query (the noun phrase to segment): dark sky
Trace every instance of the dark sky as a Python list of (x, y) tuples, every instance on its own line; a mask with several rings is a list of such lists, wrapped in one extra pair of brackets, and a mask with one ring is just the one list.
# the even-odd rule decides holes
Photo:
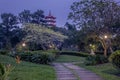
[(38, 10), (36, 9), (40, 9), (44, 11), (46, 16), (47, 14), (48, 16), (48, 14), (51, 9), (52, 14), (56, 17), (57, 17), (57, 25), (59, 26), (63, 26), (67, 20), (68, 13), (70, 12), (70, 8), (69, 10), (71, 4), (75, 1), (77, 0), (0, 0), (0, 14), (6, 12), (8, 12), (16, 14), (24, 10), (25, 9), (31, 10), (32, 12)]

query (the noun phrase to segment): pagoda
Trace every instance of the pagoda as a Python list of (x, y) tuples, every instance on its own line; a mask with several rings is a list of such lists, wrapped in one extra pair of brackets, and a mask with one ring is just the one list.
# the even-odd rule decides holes
[(47, 25), (50, 26), (55, 27), (56, 26), (56, 22), (55, 19), (57, 18), (51, 15), (51, 11), (49, 11), (49, 15), (45, 17)]

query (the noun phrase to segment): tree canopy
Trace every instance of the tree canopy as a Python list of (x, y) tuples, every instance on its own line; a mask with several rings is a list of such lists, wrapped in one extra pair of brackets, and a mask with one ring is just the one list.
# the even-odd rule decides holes
[[(71, 6), (71, 12), (70, 12), (68, 17), (75, 23), (77, 27), (78, 27), (82, 30), (89, 35), (91, 35), (91, 37), (96, 38), (102, 43), (104, 49), (105, 49), (106, 51), (107, 47), (112, 46), (109, 44), (105, 42), (110, 42), (110, 38), (113, 38), (113, 36), (119, 34), (114, 32), (117, 31), (115, 30), (120, 29), (120, 26), (117, 27), (117, 29), (114, 27), (113, 26), (120, 22), (120, 6), (113, 0), (79, 0), (81, 1), (74, 2)], [(109, 37), (109, 41), (104, 39), (103, 39), (106, 34)], [(114, 29), (115, 31), (113, 31)]]
[(25, 24), (22, 30), (26, 33), (26, 35), (23, 39), (24, 42), (29, 43), (35, 43), (36, 45), (40, 45), (42, 49), (47, 49), (48, 47), (53, 45), (57, 48), (58, 45), (64, 41), (65, 38), (66, 40), (67, 36), (65, 36), (58, 32), (54, 32), (53, 30), (49, 29), (44, 26), (33, 24)]

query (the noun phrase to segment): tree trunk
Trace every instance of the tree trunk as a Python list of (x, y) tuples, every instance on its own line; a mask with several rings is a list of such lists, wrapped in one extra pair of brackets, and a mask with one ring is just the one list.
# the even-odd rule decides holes
[(104, 56), (107, 57), (107, 48), (104, 48)]
[(5, 46), (6, 50), (11, 50), (12, 48), (11, 47), (11, 43), (9, 38), (6, 38), (6, 42)]
[(113, 52), (113, 50), (111, 46), (110, 45), (110, 50), (112, 54)]

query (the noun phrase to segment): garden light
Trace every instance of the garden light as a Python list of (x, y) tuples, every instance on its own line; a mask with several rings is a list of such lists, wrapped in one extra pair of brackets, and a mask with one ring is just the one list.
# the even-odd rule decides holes
[(26, 45), (27, 44), (23, 43), (22, 46), (25, 47)]
[(104, 38), (107, 39), (108, 37), (109, 36), (105, 35)]

